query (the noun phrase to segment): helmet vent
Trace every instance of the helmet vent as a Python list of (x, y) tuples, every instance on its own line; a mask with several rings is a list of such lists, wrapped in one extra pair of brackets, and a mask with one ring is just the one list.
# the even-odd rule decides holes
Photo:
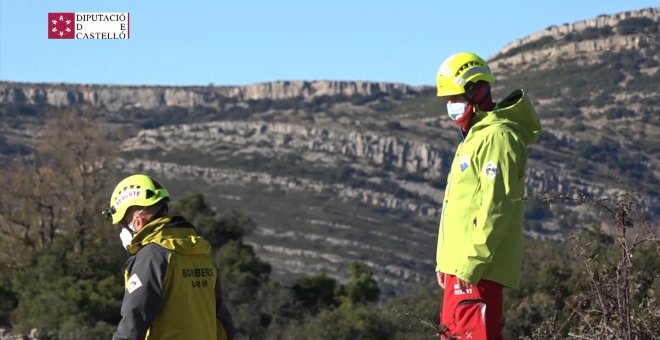
[(156, 189), (163, 189), (163, 187), (159, 182), (152, 178), (150, 178)]
[(455, 77), (457, 77), (463, 72), (469, 68), (474, 67), (482, 67), (486, 66), (477, 61), (469, 61), (460, 66), (455, 74)]
[(147, 189), (146, 192), (146, 199), (148, 199), (154, 196), (155, 195), (154, 191), (153, 191), (149, 189)]

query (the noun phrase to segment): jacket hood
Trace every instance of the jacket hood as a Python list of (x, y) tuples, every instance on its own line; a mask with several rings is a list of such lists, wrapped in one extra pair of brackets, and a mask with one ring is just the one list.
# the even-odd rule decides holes
[(503, 124), (509, 126), (520, 134), (520, 136), (527, 146), (537, 142), (541, 132), (541, 125), (537, 114), (532, 104), (521, 88), (513, 92), (500, 102), (496, 106), (492, 111), (482, 112), (477, 113), (476, 123), (471, 127), (470, 131), (476, 131), (494, 124)]
[(128, 247), (128, 251), (133, 255), (138, 252), (141, 248), (151, 243), (157, 244), (167, 249), (178, 253), (190, 255), (202, 255), (209, 254), (211, 249), (210, 243), (201, 237), (197, 235), (194, 226), (180, 216), (168, 216), (155, 219), (146, 225), (138, 232), (134, 236), (131, 243)]

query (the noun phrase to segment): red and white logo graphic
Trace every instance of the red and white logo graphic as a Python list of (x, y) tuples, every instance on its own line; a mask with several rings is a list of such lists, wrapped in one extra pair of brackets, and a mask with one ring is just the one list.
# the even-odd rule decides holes
[(58, 12), (54, 13), (48, 13), (48, 39), (82, 39), (105, 40), (126, 39), (130, 39), (130, 13), (126, 12), (93, 12), (67, 13)]
[(75, 13), (48, 13), (48, 39), (75, 39)]

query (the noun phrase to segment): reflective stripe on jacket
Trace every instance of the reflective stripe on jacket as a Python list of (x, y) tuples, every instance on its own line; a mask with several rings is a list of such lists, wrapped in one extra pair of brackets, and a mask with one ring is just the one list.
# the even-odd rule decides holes
[(436, 271), (454, 275), (475, 285), (480, 279), (492, 280), (508, 287), (517, 288), (519, 284), (522, 250), (522, 239), (524, 182), (527, 158), (527, 146), (537, 141), (541, 131), (540, 121), (531, 103), (522, 90), (516, 90), (490, 111), (478, 113), (473, 124), (464, 140), (458, 147), (449, 173), (440, 222), (436, 258)]

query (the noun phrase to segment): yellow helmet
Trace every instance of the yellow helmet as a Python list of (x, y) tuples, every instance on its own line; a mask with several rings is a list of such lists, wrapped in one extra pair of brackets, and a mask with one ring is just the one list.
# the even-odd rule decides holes
[(457, 95), (465, 93), (465, 85), (469, 82), (485, 81), (489, 83), (495, 82), (495, 78), (492, 73), (486, 62), (474, 53), (466, 52), (461, 52), (450, 56), (444, 60), (439, 69), (436, 77), (437, 95), (439, 97)]
[(113, 224), (117, 224), (122, 221), (128, 209), (132, 206), (151, 206), (164, 199), (169, 199), (169, 192), (156, 180), (144, 174), (137, 174), (125, 178), (116, 186), (111, 197), (110, 203), (110, 207), (102, 212), (106, 219), (111, 220)]

